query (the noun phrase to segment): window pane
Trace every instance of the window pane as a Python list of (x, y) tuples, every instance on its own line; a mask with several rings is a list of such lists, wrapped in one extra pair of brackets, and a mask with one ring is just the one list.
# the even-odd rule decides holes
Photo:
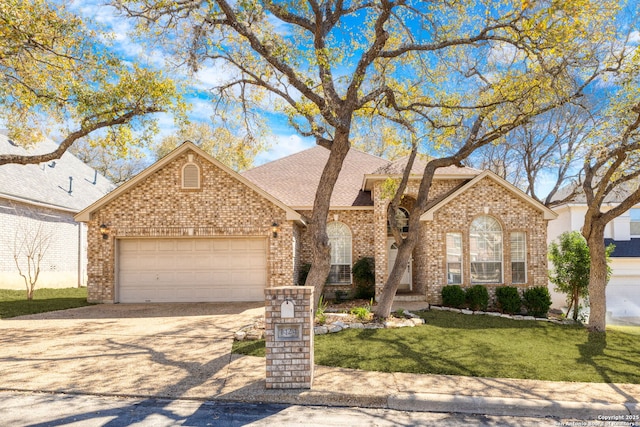
[(350, 267), (349, 265), (332, 265), (329, 276), (329, 283), (351, 283)]
[(488, 216), (482, 216), (475, 219), (471, 225), (469, 238), (471, 269), (471, 283), (500, 283), (502, 280), (502, 230), (500, 225), (497, 220)]
[(635, 208), (630, 210), (630, 234), (634, 236), (640, 236), (640, 209)]
[(526, 241), (524, 232), (513, 232), (511, 235), (511, 255), (512, 277), (512, 283), (516, 284), (518, 283), (526, 283)]
[(472, 283), (501, 283), (502, 272), (501, 270), (502, 264), (501, 262), (471, 262), (471, 279)]
[(447, 284), (462, 284), (462, 233), (446, 233), (447, 269)]
[(516, 284), (519, 283), (526, 283), (526, 279), (525, 262), (512, 262), (512, 283)]
[(462, 263), (447, 263), (447, 284), (462, 284)]
[(329, 238), (331, 261), (331, 268), (329, 276), (329, 283), (351, 283), (351, 274), (352, 244), (351, 233), (349, 229), (345, 224), (338, 222), (332, 222), (327, 225), (327, 233)]

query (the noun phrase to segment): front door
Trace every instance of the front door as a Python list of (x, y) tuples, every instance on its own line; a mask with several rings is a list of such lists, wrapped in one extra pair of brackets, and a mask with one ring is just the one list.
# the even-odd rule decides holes
[[(412, 259), (410, 259), (405, 269), (398, 288), (398, 291), (403, 292), (410, 292), (412, 289)], [(390, 274), (394, 264), (397, 257), (398, 249), (394, 239), (390, 238), (388, 241), (388, 274)]]

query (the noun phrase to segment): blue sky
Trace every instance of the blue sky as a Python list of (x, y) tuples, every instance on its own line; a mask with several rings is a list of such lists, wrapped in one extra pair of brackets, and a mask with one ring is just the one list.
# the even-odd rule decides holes
[[(161, 68), (168, 69), (166, 63), (167, 58), (162, 50), (137, 43), (129, 35), (133, 27), (133, 21), (117, 15), (115, 9), (110, 6), (104, 5), (104, 0), (73, 0), (69, 6), (71, 10), (85, 18), (89, 18), (102, 26), (114, 36), (112, 42), (114, 52), (125, 60), (141, 62), (155, 68)], [(213, 112), (212, 103), (207, 94), (208, 89), (225, 80), (225, 71), (210, 65), (205, 64), (195, 76), (188, 76), (175, 71), (175, 75), (187, 80), (190, 90), (186, 96), (188, 102), (192, 107), (189, 118), (193, 121), (210, 122)], [(268, 151), (259, 155), (255, 160), (256, 165), (282, 157), (305, 149), (314, 146), (314, 140), (307, 138), (302, 138), (283, 120), (278, 120), (276, 114), (269, 115), (269, 125), (273, 135), (267, 139), (270, 146)], [(176, 132), (172, 117), (168, 115), (159, 115), (161, 136)], [(632, 43), (640, 43), (640, 34), (636, 31), (632, 38)], [(495, 51), (495, 55), (506, 55), (506, 53)], [(637, 0), (631, 0), (630, 5), (635, 4)], [(286, 31), (285, 27), (279, 30)]]
[[(112, 34), (113, 38), (111, 42), (113, 51), (122, 58), (129, 61), (137, 61), (155, 68), (165, 68), (167, 57), (160, 49), (153, 49), (136, 42), (128, 35), (133, 28), (133, 22), (118, 15), (114, 8), (104, 4), (104, 0), (75, 0), (68, 5), (70, 9), (84, 18), (88, 18), (94, 21)], [(191, 121), (210, 122), (213, 113), (212, 102), (207, 98), (206, 91), (224, 79), (219, 69), (215, 69), (210, 66), (203, 66), (195, 76), (188, 76), (175, 71), (174, 75), (188, 80), (190, 91), (186, 95), (186, 100), (191, 106), (189, 117)], [(269, 149), (256, 157), (253, 165), (259, 165), (309, 148), (315, 145), (312, 139), (300, 137), (295, 131), (285, 123), (276, 120), (269, 123), (272, 135), (268, 139)], [(172, 117), (166, 114), (158, 115), (161, 132), (158, 138), (176, 131)]]

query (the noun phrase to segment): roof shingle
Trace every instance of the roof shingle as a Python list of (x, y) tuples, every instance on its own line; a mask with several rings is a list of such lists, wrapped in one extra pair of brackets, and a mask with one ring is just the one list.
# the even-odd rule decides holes
[[(311, 148), (265, 164), (244, 172), (242, 175), (286, 204), (296, 208), (313, 206), (317, 187), (324, 167), (329, 157), (329, 150), (319, 146)], [(331, 202), (331, 207), (362, 206), (373, 205), (369, 193), (361, 191), (363, 176), (389, 164), (388, 160), (350, 148), (333, 191)]]
[[(94, 170), (67, 151), (60, 159), (43, 164), (31, 164), (27, 165), (13, 164), (7, 164), (0, 166), (0, 196), (21, 200), (27, 203), (32, 202), (41, 203), (71, 211), (78, 212), (109, 192), (113, 188), (113, 184), (100, 174), (96, 174)], [(58, 147), (55, 143), (48, 140), (40, 143), (28, 151), (24, 147), (16, 145), (8, 139), (5, 133), (0, 130), (0, 153), (7, 154), (34, 154), (51, 152)], [(71, 193), (69, 191), (71, 181)]]

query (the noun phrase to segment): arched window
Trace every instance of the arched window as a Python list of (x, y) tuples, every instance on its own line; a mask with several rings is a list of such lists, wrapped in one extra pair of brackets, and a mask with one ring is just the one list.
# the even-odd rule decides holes
[[(399, 207), (396, 213), (396, 221), (398, 229), (403, 233), (408, 233), (409, 216), (409, 212), (404, 207)], [(390, 229), (390, 225), (387, 221), (387, 229), (389, 234), (391, 234)]]
[(327, 225), (327, 232), (331, 249), (330, 248), (331, 260), (331, 268), (328, 282), (333, 284), (342, 283), (351, 283), (352, 240), (351, 232), (346, 224), (339, 222), (332, 222)]
[(183, 166), (182, 171), (182, 189), (200, 189), (200, 170), (199, 166), (195, 163), (188, 163)]
[(502, 283), (503, 241), (503, 235), (501, 226), (497, 220), (489, 216), (480, 216), (473, 221), (470, 228), (469, 240), (471, 276), (471, 283)]

